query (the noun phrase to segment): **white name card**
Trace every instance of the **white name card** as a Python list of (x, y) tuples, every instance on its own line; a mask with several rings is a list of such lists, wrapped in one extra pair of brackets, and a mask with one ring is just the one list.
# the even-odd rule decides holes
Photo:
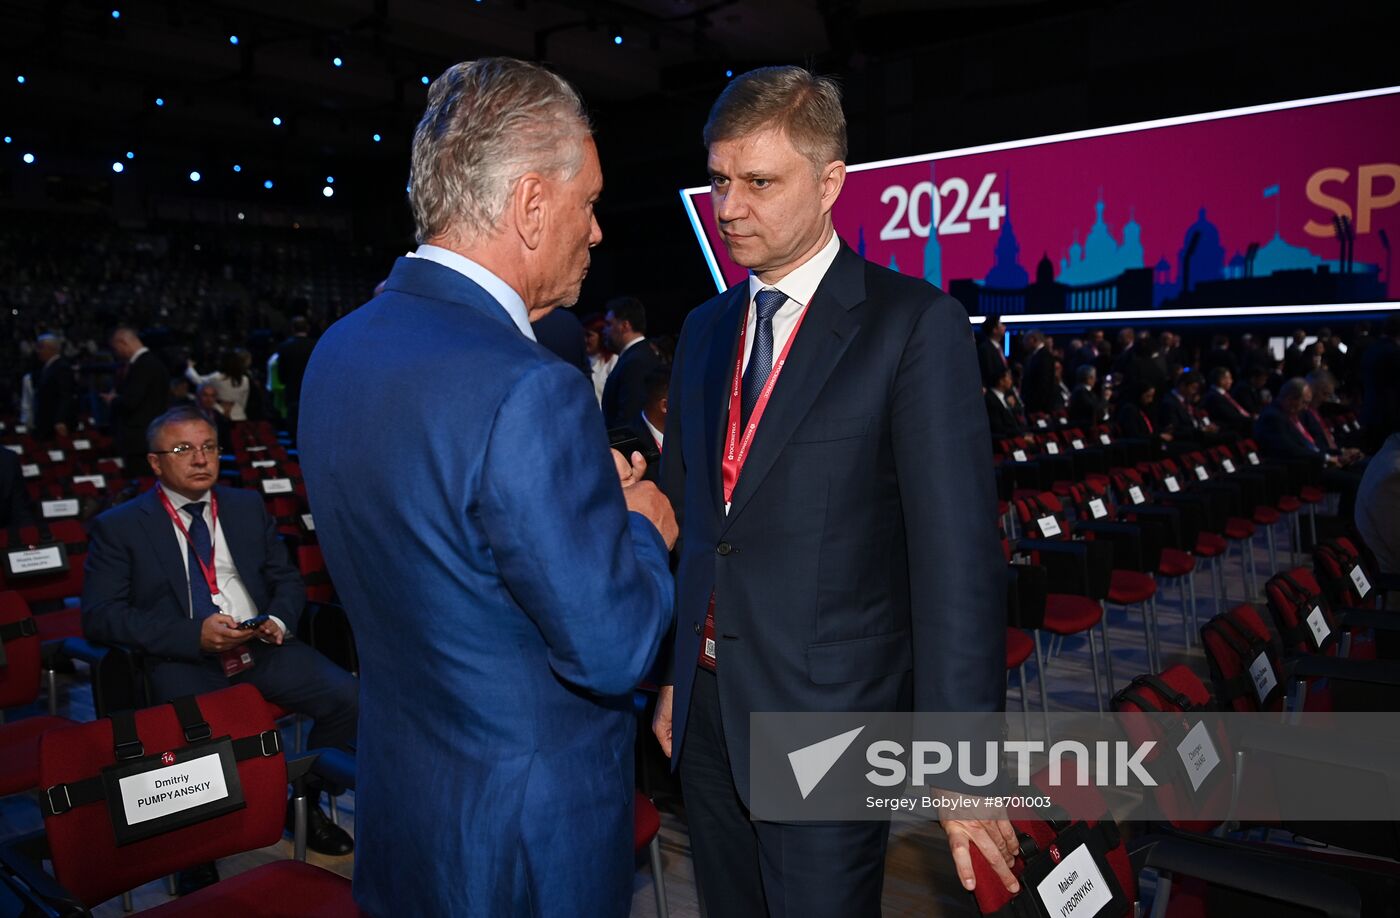
[(1220, 764), (1220, 757), (1204, 721), (1199, 721), (1188, 733), (1176, 749), (1192, 785), (1193, 792), (1198, 790), (1209, 775)]
[(1071, 445), (1074, 450), (1081, 450), (1085, 448), (1085, 443), (1080, 439), (1076, 438), (1071, 441)]
[(255, 460), (250, 463), (251, 468), (266, 468), (275, 467), (276, 463), (275, 460), (268, 459), (266, 460)]
[(1145, 497), (1140, 487), (1136, 485), (1132, 485), (1129, 489), (1129, 494), (1130, 498), (1134, 504), (1141, 504), (1145, 502)]
[(1260, 464), (1260, 460), (1256, 452), (1252, 451), (1247, 454), (1247, 458), (1250, 464), (1256, 466)]
[(1056, 518), (1052, 515), (1048, 515), (1038, 519), (1038, 526), (1043, 536), (1048, 538), (1059, 535), (1062, 531)]
[(1260, 704), (1264, 703), (1277, 685), (1277, 680), (1266, 653), (1261, 652), (1250, 666), (1249, 670)]
[(1089, 501), (1089, 508), (1094, 519), (1099, 519), (1108, 515), (1104, 501), (1100, 498), (1094, 498)]
[(41, 501), (41, 512), (44, 519), (70, 518), (78, 516), (80, 512), (80, 502), (76, 499), (61, 499)]
[(1106, 433), (1102, 433), (1099, 437), (1100, 442), (1104, 445), (1110, 445), (1112, 441), (1110, 435)]
[(64, 558), (61, 546), (54, 545), (41, 548), (11, 551), (7, 553), (11, 571), (15, 574), (22, 574), (53, 570), (62, 570), (64, 566)]
[(273, 479), (265, 479), (260, 482), (262, 491), (265, 495), (294, 492), (293, 484), (290, 478), (277, 478)]
[(1169, 492), (1175, 493), (1180, 491), (1180, 485), (1175, 476), (1167, 476), (1163, 481)]
[(1018, 450), (1013, 451), (1013, 459), (1018, 462), (1023, 462), (1027, 461), (1027, 455), (1024, 450), (1016, 449)]
[(1195, 467), (1195, 472), (1197, 479), (1203, 481), (1208, 480), (1209, 476), (1207, 471), (1203, 465), (1199, 465)]
[(1112, 901), (1112, 895), (1104, 878), (1087, 845), (1081, 844), (1061, 860), (1036, 887), (1036, 892), (1047, 914), (1054, 916), (1093, 916)]
[(92, 449), (91, 441), (87, 439), (76, 439), (72, 441), (74, 449), (80, 451), (88, 451)]
[(1046, 452), (1051, 455), (1058, 455), (1060, 451), (1058, 444), (1053, 441), (1049, 441), (1045, 445)]
[(1331, 632), (1322, 610), (1319, 606), (1314, 606), (1306, 618), (1306, 622), (1312, 634), (1316, 648), (1321, 649), (1324, 643)]
[(21, 474), (23, 478), (34, 478), (40, 476), (40, 467), (36, 464), (21, 464)]
[(1361, 567), (1357, 565), (1350, 570), (1350, 578), (1357, 590), (1358, 598), (1365, 598), (1371, 588), (1369, 581)]
[(23, 456), (24, 451), (23, 446), (18, 444), (6, 444), (5, 448), (13, 452), (14, 454)]
[(117, 783), (128, 825), (133, 825), (187, 810), (202, 805), (225, 799), (229, 796), (220, 759), (216, 753), (166, 767), (121, 778)]
[(314, 519), (312, 513), (301, 514), (301, 521), (304, 528), (308, 531), (315, 531)]
[(61, 462), (65, 459), (65, 454), (63, 450), (48, 450), (47, 455), (50, 461), (55, 462)]
[(71, 480), (75, 483), (92, 483), (96, 489), (105, 490), (106, 486), (105, 476), (101, 474), (95, 474), (91, 475), (84, 475), (74, 476)]
[(1036, 426), (1041, 429), (1045, 429), (1048, 428), (1048, 424), (1045, 418), (1041, 418), (1036, 420)]
[(1222, 461), (1222, 467), (1227, 474), (1235, 474), (1236, 468), (1231, 459), (1225, 457)]

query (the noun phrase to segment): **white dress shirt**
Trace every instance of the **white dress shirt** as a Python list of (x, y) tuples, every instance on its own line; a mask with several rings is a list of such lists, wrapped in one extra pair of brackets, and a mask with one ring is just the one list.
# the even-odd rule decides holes
[(589, 357), (591, 377), (595, 391), (595, 396), (600, 406), (607, 378), (616, 364), (618, 356), (601, 351), (597, 354)]
[(664, 433), (653, 424), (643, 411), (641, 416), (646, 428), (655, 441), (659, 452), (664, 448)]
[[(840, 239), (834, 231), (828, 243), (811, 258), (774, 283), (765, 284), (754, 274), (749, 274), (749, 303), (752, 304), (756, 295), (760, 290), (772, 288), (781, 291), (788, 298), (772, 318), (774, 338), (773, 345), (774, 362), (789, 341), (803, 313), (840, 250)], [(747, 368), (756, 332), (757, 310), (750, 307), (747, 312), (743, 369)]]
[(528, 310), (521, 296), (502, 279), (480, 264), (460, 254), (441, 247), (425, 244), (419, 246), (415, 252), (408, 253), (408, 257), (415, 257), (429, 260), (455, 271), (477, 284), (499, 304), (524, 335), (532, 341), (536, 339), (529, 320)]
[[(214, 547), (216, 580), (221, 594), (212, 598), (220, 610), (240, 623), (259, 614), (255, 604), (240, 576), (224, 537), (223, 525), (221, 520), (211, 531), (211, 542)], [(188, 549), (189, 544), (177, 525), (171, 520), (171, 530), (177, 542), (187, 578), (187, 589), (189, 584)], [(169, 489), (162, 488), (188, 530), (189, 515), (182, 510), (191, 500)], [(209, 496), (205, 494), (203, 510), (201, 514), (207, 528), (211, 522), (211, 511)], [(284, 622), (274, 615), (269, 617), (285, 634), (287, 629)], [(193, 616), (192, 600), (189, 605)]]

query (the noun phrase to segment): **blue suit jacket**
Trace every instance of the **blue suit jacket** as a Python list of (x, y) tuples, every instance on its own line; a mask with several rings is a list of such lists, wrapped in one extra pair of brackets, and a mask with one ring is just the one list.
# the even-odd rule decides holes
[(1266, 457), (1280, 459), (1310, 459), (1322, 462), (1324, 455), (1318, 444), (1309, 442), (1296, 428), (1278, 403), (1270, 403), (1260, 413), (1255, 423), (1254, 434), (1262, 452)]
[(925, 283), (868, 263), (843, 245), (812, 301), (764, 415), (726, 516), (721, 479), (721, 458), (738, 334), (748, 303), (747, 281), (703, 304), (686, 319), (673, 369), (661, 480), (682, 521), (674, 651), (673, 761), (679, 761), (709, 596), (715, 594), (718, 687), (733, 778), (742, 799), (749, 803), (749, 713), (756, 711), (992, 711), (1004, 705), (1005, 574), (997, 536), (990, 436), (967, 313), (956, 301)]
[[(199, 637), (201, 623), (190, 618), (187, 558), (155, 488), (94, 518), (89, 527), (89, 548), (85, 563), (82, 615), (85, 636), (92, 640), (136, 647), (151, 655), (188, 661), (200, 660)], [(218, 487), (219, 522), (240, 577), (259, 611), (278, 616), (294, 634), (305, 602), (305, 585), (297, 569), (291, 565), (259, 492)]]
[(626, 511), (590, 380), (520, 333), (501, 307), (470, 279), (428, 260), (399, 258), (381, 295), (335, 324), (319, 342), (304, 380), (298, 442), (323, 552), (353, 625), (361, 661), (355, 893), (360, 906), (375, 915), (625, 915), (631, 903), (634, 688), (646, 672), (670, 623), (672, 595), (665, 545), (648, 520)]

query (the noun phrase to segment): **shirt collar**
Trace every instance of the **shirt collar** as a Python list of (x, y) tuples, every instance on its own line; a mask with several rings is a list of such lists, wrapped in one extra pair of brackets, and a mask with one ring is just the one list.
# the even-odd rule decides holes
[[(161, 488), (173, 507), (178, 511), (188, 504), (195, 502), (171, 489), (165, 488), (162, 484)], [(207, 503), (209, 499), (209, 491), (200, 500)]]
[(809, 303), (840, 250), (840, 237), (833, 231), (831, 238), (825, 246), (805, 262), (774, 283), (766, 284), (751, 272), (749, 276), (749, 299), (751, 303), (759, 291), (766, 288), (776, 288), (793, 301), (804, 307)]
[(621, 348), (618, 354), (619, 357), (633, 346), (646, 340), (646, 335), (640, 335), (627, 343)]
[(646, 427), (656, 442), (659, 449), (664, 448), (664, 435), (662, 431), (655, 427), (643, 411), (641, 417)]
[(131, 356), (128, 362), (130, 364), (134, 364), (139, 357), (149, 351), (148, 347), (143, 346)]
[(475, 283), (488, 293), (505, 311), (522, 333), (531, 340), (536, 340), (523, 299), (509, 284), (480, 264), (458, 253), (438, 246), (423, 244), (407, 255), (432, 261), (457, 272)]

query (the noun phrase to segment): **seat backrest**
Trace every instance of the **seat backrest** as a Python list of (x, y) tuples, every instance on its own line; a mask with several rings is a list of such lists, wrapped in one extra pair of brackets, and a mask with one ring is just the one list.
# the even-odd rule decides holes
[[(56, 879), (88, 907), (155, 879), (198, 864), (276, 843), (282, 837), (286, 796), (286, 766), (282, 753), (239, 761), (238, 772), (245, 804), (244, 808), (159, 835), (117, 846), (108, 805), (101, 801), (79, 806), (58, 815), (46, 815), (44, 821)], [(90, 779), (115, 762), (112, 721), (107, 718), (45, 733), (40, 745), (40, 793), (56, 786)], [(236, 740), (276, 730), (271, 708), (253, 685), (242, 684), (198, 697), (199, 708), (215, 739), (227, 736)], [(158, 755), (188, 746), (173, 706), (166, 704), (135, 712), (136, 729), (147, 755)]]
[[(31, 634), (18, 634), (3, 641), (5, 665), (0, 667), (0, 710), (31, 703), (38, 697), (40, 682), (40, 639), (36, 630)], [(7, 631), (30, 631), (33, 620), (28, 604), (19, 593), (12, 591), (0, 592), (0, 627)]]
[[(1208, 728), (1207, 735), (1215, 749), (1217, 761), (1213, 769), (1201, 779), (1200, 787), (1193, 792), (1187, 780), (1172, 781), (1158, 786), (1154, 791), (1157, 808), (1169, 817), (1172, 825), (1188, 831), (1208, 832), (1220, 821), (1193, 818), (1201, 812), (1221, 812), (1227, 807), (1232, 785), (1228, 778), (1232, 757), (1228, 736), (1221, 730)], [(1113, 697), (1112, 708), (1122, 714), (1169, 712), (1191, 714), (1219, 710), (1209, 690), (1197, 675), (1183, 664), (1176, 664), (1156, 675), (1140, 675)], [(1156, 744), (1143, 760), (1151, 763), (1164, 756), (1174, 756), (1178, 746), (1195, 726), (1186, 717), (1179, 728), (1169, 733), (1157, 719), (1126, 717), (1123, 724), (1130, 741), (1137, 743), (1152, 739)]]
[(308, 602), (335, 602), (336, 592), (327, 570), (320, 546), (313, 544), (303, 544), (296, 547), (297, 564), (306, 586), (306, 598)]
[(1286, 652), (1301, 654), (1321, 653), (1331, 656), (1336, 655), (1340, 633), (1330, 605), (1311, 571), (1301, 567), (1276, 574), (1267, 581), (1265, 588), (1267, 603)]
[(1349, 538), (1342, 536), (1318, 544), (1314, 550), (1314, 567), (1321, 590), (1334, 605), (1340, 607), (1353, 607), (1374, 602), (1379, 594), (1374, 590), (1375, 568)]
[(1242, 604), (1213, 618), (1201, 627), (1202, 643), (1215, 687), (1215, 697), (1223, 704), (1239, 712), (1282, 711), (1285, 689), (1281, 663), (1281, 649), (1252, 605)]
[[(81, 523), (72, 519), (48, 521), (43, 527), (25, 526), (18, 530), (19, 544), (40, 544), (63, 543), (67, 552), (68, 570), (24, 578), (6, 578), (0, 566), (0, 587), (18, 592), (30, 603), (58, 600), (81, 595), (83, 586), (83, 569), (87, 546), (87, 535)], [(8, 548), (12, 540), (11, 531), (0, 529), (0, 548)]]

